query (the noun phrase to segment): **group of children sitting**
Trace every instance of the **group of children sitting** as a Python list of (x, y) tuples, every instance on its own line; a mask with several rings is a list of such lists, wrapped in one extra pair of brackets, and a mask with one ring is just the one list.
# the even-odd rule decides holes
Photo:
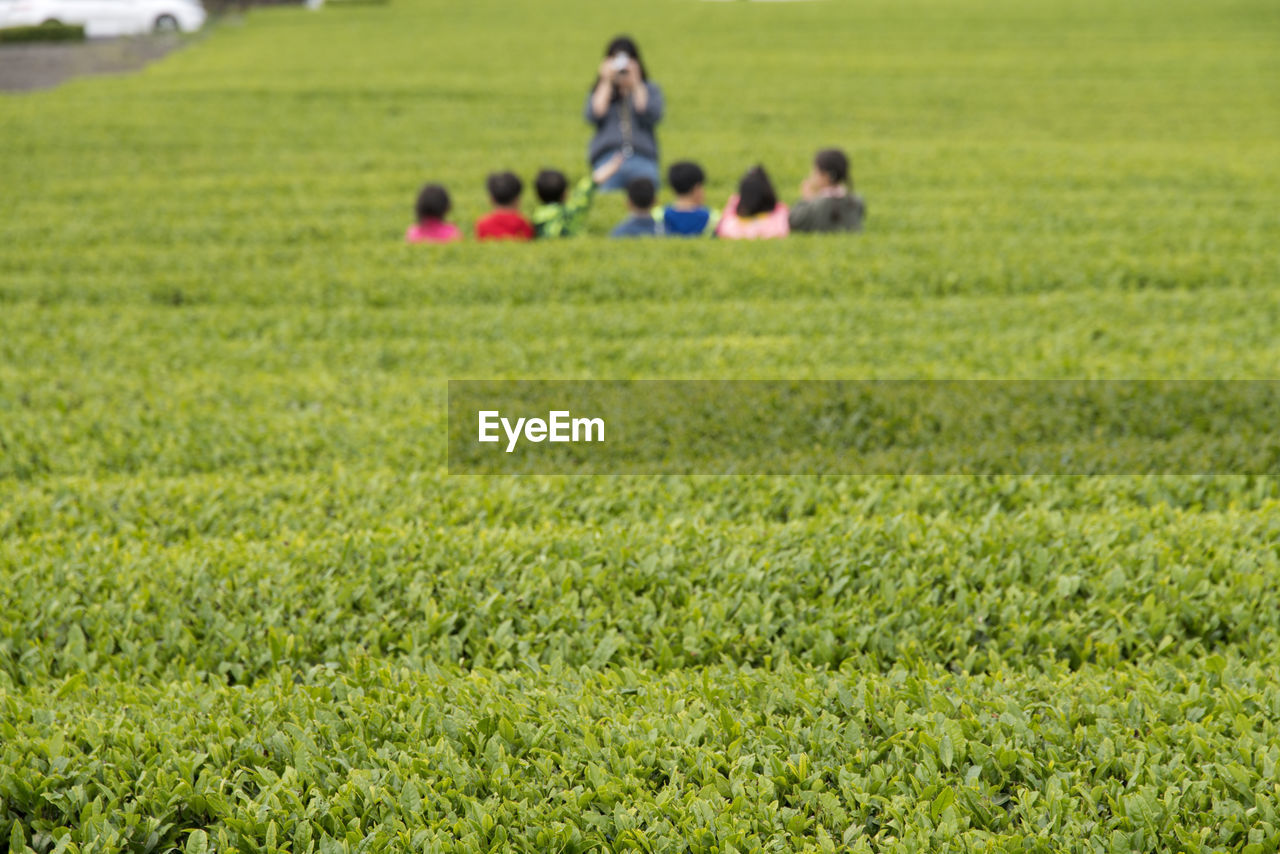
[[(863, 199), (852, 191), (847, 157), (840, 149), (825, 149), (816, 153), (811, 171), (801, 185), (801, 199), (790, 207), (779, 200), (768, 175), (760, 165), (742, 175), (737, 193), (730, 197), (722, 212), (706, 207), (703, 169), (695, 163), (684, 161), (673, 164), (667, 174), (675, 200), (665, 207), (654, 207), (657, 189), (649, 178), (636, 178), (626, 186), (629, 216), (611, 231), (613, 237), (708, 235), (726, 239), (756, 239), (784, 237), (791, 232), (860, 231), (866, 213)], [(500, 172), (489, 175), (486, 186), (494, 209), (475, 223), (475, 235), (478, 240), (526, 240), (572, 236), (582, 233), (596, 189), (616, 173), (623, 161), (619, 154), (570, 187), (565, 174), (557, 170), (542, 170), (533, 182), (540, 202), (529, 220), (518, 209), (524, 183), (512, 172)], [(421, 190), (416, 207), (418, 221), (405, 235), (409, 242), (445, 243), (461, 239), (462, 230), (445, 219), (451, 207), (448, 193), (440, 184), (428, 184)]]

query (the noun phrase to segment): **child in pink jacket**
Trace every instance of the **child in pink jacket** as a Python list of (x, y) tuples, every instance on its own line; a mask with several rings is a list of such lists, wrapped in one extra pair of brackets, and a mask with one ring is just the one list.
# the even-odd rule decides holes
[(745, 173), (740, 182), (738, 193), (730, 197), (715, 233), (717, 237), (728, 239), (763, 239), (786, 237), (789, 233), (789, 212), (786, 205), (778, 201), (776, 192), (763, 166), (756, 166)]
[(444, 187), (438, 184), (426, 184), (420, 192), (415, 208), (418, 222), (406, 231), (406, 241), (410, 243), (446, 243), (461, 239), (461, 233), (457, 226), (443, 220), (451, 207), (450, 197)]

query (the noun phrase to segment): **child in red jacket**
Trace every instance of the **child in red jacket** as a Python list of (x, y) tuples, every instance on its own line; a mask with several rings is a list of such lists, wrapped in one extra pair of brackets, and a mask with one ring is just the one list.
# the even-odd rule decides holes
[(523, 188), (520, 178), (511, 172), (498, 172), (490, 175), (487, 180), (487, 187), (494, 209), (475, 223), (476, 239), (483, 240), (501, 239), (527, 241), (533, 239), (534, 231), (530, 221), (520, 214), (518, 204)]

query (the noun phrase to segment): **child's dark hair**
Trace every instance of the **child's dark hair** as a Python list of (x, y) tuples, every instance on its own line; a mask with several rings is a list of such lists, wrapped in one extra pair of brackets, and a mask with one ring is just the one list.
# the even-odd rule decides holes
[(776, 192), (767, 173), (762, 166), (758, 165), (744, 173), (739, 185), (739, 198), (736, 211), (738, 216), (747, 217), (773, 211), (778, 203)]
[(828, 148), (817, 152), (814, 159), (814, 164), (818, 170), (830, 176), (832, 182), (837, 184), (846, 183), (848, 176), (848, 158), (842, 150), (834, 148)]
[(568, 182), (564, 173), (557, 170), (545, 169), (538, 173), (535, 180), (535, 188), (541, 202), (548, 204), (562, 201), (568, 189)]
[(487, 189), (494, 203), (504, 206), (508, 206), (514, 203), (522, 193), (523, 184), (520, 178), (512, 172), (505, 171), (489, 174), (486, 184)]
[(688, 161), (681, 161), (670, 165), (668, 172), (668, 181), (674, 192), (679, 195), (686, 195), (699, 185), (705, 183), (705, 175), (702, 169), (698, 164)]
[(627, 184), (627, 191), (628, 199), (634, 207), (644, 210), (653, 207), (656, 192), (656, 188), (653, 181), (648, 178), (641, 177), (634, 179)]
[(418, 196), (415, 207), (416, 216), (419, 221), (430, 219), (443, 219), (451, 208), (451, 201), (447, 191), (441, 184), (430, 183), (423, 186)]

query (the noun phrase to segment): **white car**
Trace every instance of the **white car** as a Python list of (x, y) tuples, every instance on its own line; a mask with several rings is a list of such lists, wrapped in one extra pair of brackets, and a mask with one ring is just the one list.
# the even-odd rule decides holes
[(195, 31), (203, 25), (207, 15), (198, 0), (0, 0), (0, 27), (39, 25), (50, 21), (73, 25), (84, 25), (86, 37), (92, 38), (138, 34), (152, 32)]

